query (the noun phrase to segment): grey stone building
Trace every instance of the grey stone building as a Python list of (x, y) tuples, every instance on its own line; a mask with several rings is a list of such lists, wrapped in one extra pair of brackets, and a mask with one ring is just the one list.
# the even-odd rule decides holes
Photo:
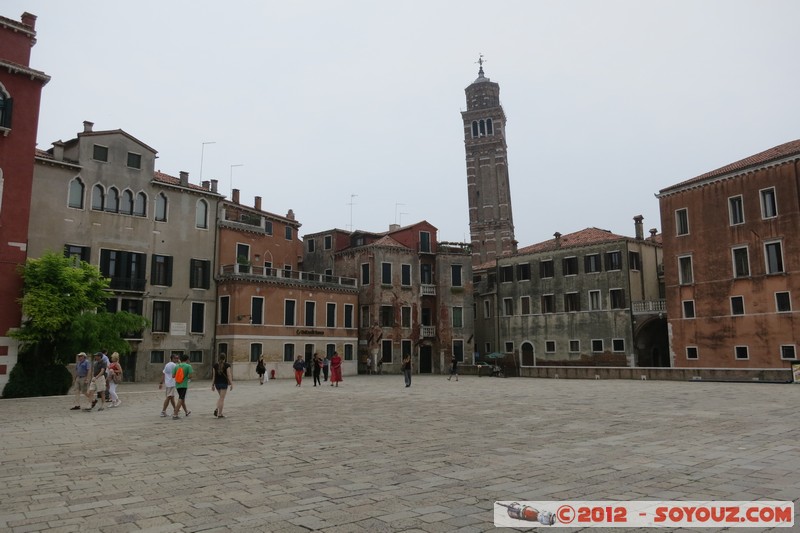
[[(113, 312), (122, 310), (140, 314), (152, 321), (152, 327), (129, 338), (133, 351), (122, 359), (126, 380), (157, 381), (171, 352), (186, 352), (198, 375), (203, 376), (209, 371), (214, 343), (216, 287), (213, 276), (216, 219), (220, 197), (215, 180), (198, 185), (189, 183), (187, 172), (174, 177), (155, 170), (156, 151), (122, 130), (94, 131), (92, 122), (85, 122), (83, 131), (71, 140), (55, 142), (50, 150), (36, 152), (29, 232), (29, 257), (38, 257), (48, 251), (63, 251), (66, 255), (97, 265), (110, 280), (113, 297), (108, 300), (108, 309)], [(102, 347), (86, 346), (86, 352)]]

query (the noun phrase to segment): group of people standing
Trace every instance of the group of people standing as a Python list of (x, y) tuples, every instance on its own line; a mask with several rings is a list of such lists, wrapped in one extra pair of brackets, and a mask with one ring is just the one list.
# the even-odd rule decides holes
[(75, 377), (74, 375), (75, 401), (71, 410), (81, 410), (81, 401), (84, 396), (90, 404), (82, 409), (86, 411), (92, 411), (99, 402), (98, 412), (104, 410), (106, 403), (111, 403), (110, 407), (118, 407), (122, 403), (116, 392), (117, 386), (122, 380), (123, 371), (119, 361), (119, 354), (115, 351), (110, 358), (106, 355), (107, 349), (94, 353), (93, 361), (89, 361), (86, 352), (81, 352), (76, 356)]
[[(318, 352), (314, 354), (311, 363), (311, 369), (315, 388), (317, 385), (322, 386), (322, 382), (320, 379), (320, 373), (324, 374), (324, 381), (328, 381), (330, 367), (330, 378), (331, 386), (338, 387), (338, 384), (343, 381), (342, 374), (342, 358), (335, 350), (330, 359), (321, 356)], [(301, 386), (303, 377), (306, 371), (308, 365), (302, 355), (298, 355), (293, 365), (297, 387)]]

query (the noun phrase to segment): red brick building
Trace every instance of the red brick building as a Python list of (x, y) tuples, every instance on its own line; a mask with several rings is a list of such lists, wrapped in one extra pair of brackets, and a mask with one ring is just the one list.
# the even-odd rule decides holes
[(800, 324), (798, 311), (800, 291), (800, 139), (770, 149), (659, 191), (662, 224), (665, 276), (671, 355), (674, 367), (692, 367), (768, 369), (786, 368), (796, 361)]
[(7, 374), (17, 361), (17, 344), (6, 335), (9, 330), (21, 324), (21, 311), (16, 302), (21, 296), (22, 281), (17, 272), (17, 266), (25, 262), (26, 258), (30, 204), (39, 111), (42, 88), (51, 79), (45, 73), (30, 68), (31, 49), (36, 43), (35, 16), (27, 12), (22, 14), (20, 22), (0, 16), (0, 302), (4, 302), (0, 309), (0, 386), (7, 381)]

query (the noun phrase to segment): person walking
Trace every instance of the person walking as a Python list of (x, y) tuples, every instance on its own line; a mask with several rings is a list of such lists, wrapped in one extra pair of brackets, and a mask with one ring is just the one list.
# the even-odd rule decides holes
[(263, 357), (260, 358), (256, 366), (256, 371), (259, 376), (260, 385), (263, 385), (265, 380), (266, 370), (265, 363)]
[(94, 363), (92, 369), (92, 378), (88, 389), (87, 396), (90, 400), (91, 404), (89, 408), (85, 408), (84, 411), (91, 411), (100, 400), (100, 406), (97, 411), (104, 411), (104, 404), (106, 385), (106, 375), (107, 365), (103, 359), (104, 354), (98, 352), (94, 354)]
[(329, 359), (327, 355), (326, 356), (322, 361), (323, 366), (322, 367), (324, 377), (324, 381), (327, 382), (329, 377)]
[(191, 413), (186, 404), (186, 396), (191, 375), (193, 371), (192, 366), (188, 363), (189, 357), (186, 353), (181, 353), (179, 357), (180, 361), (173, 369), (173, 377), (176, 383), (176, 390), (178, 394), (178, 400), (172, 418), (177, 420), (182, 407), (187, 418)]
[(172, 353), (170, 360), (165, 366), (162, 372), (162, 376), (159, 388), (165, 387), (165, 398), (162, 406), (161, 417), (166, 417), (167, 415), (166, 411), (168, 406), (172, 406), (173, 412), (176, 407), (176, 402), (175, 398), (176, 394), (176, 384), (173, 375), (173, 371), (179, 360), (177, 353)]
[(216, 389), (219, 396), (217, 401), (217, 405), (214, 411), (214, 416), (218, 418), (225, 418), (223, 411), (225, 398), (228, 390), (232, 391), (233, 387), (231, 364), (227, 363), (225, 354), (220, 354), (217, 362), (213, 368), (212, 391)]
[(406, 355), (402, 361), (402, 370), (404, 375), (405, 383), (405, 387), (411, 387), (411, 355)]
[(111, 356), (111, 362), (107, 370), (107, 378), (109, 394), (112, 401), (111, 407), (117, 407), (122, 403), (116, 392), (118, 384), (122, 381), (122, 368), (119, 362), (119, 356), (118, 352), (113, 352)]
[(372, 375), (373, 371), (372, 367), (373, 365), (372, 357), (371, 356), (367, 356), (366, 364), (367, 374), (368, 375)]
[(448, 379), (449, 382), (454, 375), (455, 377), (455, 381), (458, 381), (458, 359), (457, 359), (455, 355), (451, 356), (451, 370)]
[(330, 360), (331, 372), (331, 386), (336, 386), (337, 388), (342, 379), (342, 367), (341, 369), (342, 361), (341, 356), (339, 356), (338, 352), (334, 351), (334, 353)]
[(306, 363), (302, 355), (298, 355), (293, 365), (294, 373), (295, 371), (296, 386), (299, 387), (301, 386), (303, 376), (305, 372), (306, 367)]
[(80, 352), (77, 356), (77, 360), (75, 368), (75, 376), (74, 380), (75, 392), (75, 404), (70, 410), (81, 410), (81, 396), (87, 396), (90, 379), (91, 366), (84, 352)]
[(318, 385), (321, 386), (320, 375), (323, 363), (319, 353), (315, 353), (314, 358), (312, 363), (313, 365), (313, 372), (314, 388)]

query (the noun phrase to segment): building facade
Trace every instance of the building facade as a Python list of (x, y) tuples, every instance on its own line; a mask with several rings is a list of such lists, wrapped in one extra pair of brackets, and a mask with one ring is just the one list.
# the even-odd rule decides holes
[(638, 216), (636, 220), (636, 238), (629, 238), (596, 228), (588, 228), (568, 235), (555, 234), (553, 239), (520, 249), (517, 253), (497, 258), (495, 262), (480, 268), (475, 274), (476, 302), (475, 332), (479, 357), (494, 353), (511, 355), (520, 367), (564, 365), (587, 366), (669, 366), (665, 308), (661, 278), (662, 248), (654, 229), (646, 240), (642, 230), (642, 217)]
[(217, 352), (228, 354), (235, 379), (254, 378), (256, 362), (263, 356), (268, 372), (279, 378), (288, 378), (294, 375), (292, 363), (301, 354), (310, 366), (314, 353), (331, 357), (336, 350), (343, 357), (343, 374), (352, 375), (357, 372), (356, 348), (357, 344), (356, 308), (358, 301), (356, 279), (336, 276), (331, 272), (316, 273), (303, 271), (303, 243), (299, 235), (300, 224), (291, 210), (283, 217), (261, 209), (262, 197), (256, 197), (254, 208), (239, 203), (239, 191), (234, 189), (231, 201), (221, 202), (218, 226), (218, 281)]
[[(156, 151), (122, 130), (94, 131), (92, 122), (85, 122), (83, 131), (67, 142), (57, 141), (49, 151), (36, 151), (29, 231), (29, 257), (38, 257), (51, 250), (98, 266), (102, 274), (109, 279), (113, 297), (109, 298), (107, 307), (110, 312), (126, 311), (142, 315), (151, 321), (151, 327), (128, 338), (133, 350), (121, 359), (126, 379), (140, 381), (158, 381), (171, 352), (187, 353), (199, 376), (209, 372), (214, 344), (215, 288), (213, 270), (217, 205), (220, 199), (215, 180), (198, 185), (189, 183), (188, 173), (182, 172), (177, 178), (155, 170)], [(102, 348), (86, 346), (87, 352)]]
[(800, 315), (797, 310), (800, 289), (800, 139), (775, 147), (662, 190), (658, 193), (663, 229), (666, 287), (670, 332), (670, 354), (676, 367), (776, 369), (788, 367), (797, 360), (797, 344), (800, 337)]
[(473, 265), (481, 265), (505, 254), (514, 252), (516, 245), (511, 200), (505, 132), (506, 117), (499, 99), (499, 85), (485, 77), (481, 63), (478, 78), (465, 89), (468, 110), (461, 113), (463, 119), (466, 160), (470, 232)]
[(42, 88), (51, 79), (43, 72), (30, 68), (31, 51), (36, 42), (35, 15), (25, 12), (19, 22), (0, 16), (0, 301), (5, 302), (0, 308), (0, 390), (8, 380), (8, 374), (17, 361), (18, 343), (8, 335), (8, 331), (21, 326), (21, 308), (16, 303), (22, 296), (22, 280), (16, 268), (26, 261), (28, 245), (28, 230), (37, 130)]

